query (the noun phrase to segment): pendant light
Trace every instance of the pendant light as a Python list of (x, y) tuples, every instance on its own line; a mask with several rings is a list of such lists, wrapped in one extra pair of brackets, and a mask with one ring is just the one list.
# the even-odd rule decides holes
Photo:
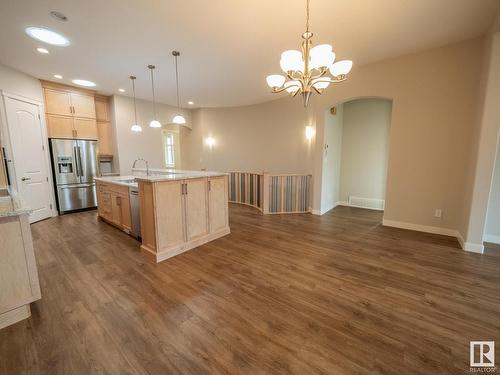
[(173, 119), (172, 121), (174, 124), (178, 124), (181, 125), (186, 123), (186, 121), (184, 117), (180, 114), (180, 109), (179, 92), (179, 88), (178, 67), (178, 57), (181, 53), (178, 51), (172, 51), (172, 55), (174, 56), (175, 60), (176, 80), (177, 105), (178, 113)]
[(134, 115), (135, 121), (133, 125), (131, 127), (131, 131), (136, 132), (142, 132), (142, 127), (138, 124), (137, 119), (136, 99), (135, 88), (135, 81), (136, 77), (134, 76), (130, 76), (129, 78), (131, 79), (132, 83), (133, 94), (134, 106)]
[(149, 70), (150, 68), (151, 78), (152, 95), (153, 99), (153, 115), (154, 113), (153, 119), (150, 123), (149, 126), (152, 128), (161, 128), (161, 123), (157, 120), (156, 111), (155, 97), (154, 82), (154, 76), (153, 72), (156, 66), (152, 65), (148, 65)]

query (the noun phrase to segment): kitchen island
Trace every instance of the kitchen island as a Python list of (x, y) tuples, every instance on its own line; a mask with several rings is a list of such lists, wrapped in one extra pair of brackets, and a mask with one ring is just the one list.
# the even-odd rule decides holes
[[(155, 262), (159, 262), (189, 250), (230, 233), (228, 221), (228, 177), (226, 173), (191, 171), (156, 171), (151, 175), (96, 178), (98, 195), (98, 212), (100, 217), (125, 231), (130, 232), (132, 225), (130, 206), (130, 199), (125, 195), (124, 186), (137, 186), (139, 193), (141, 248), (142, 252)], [(115, 198), (112, 194), (102, 195), (104, 191), (110, 190), (110, 185)]]
[(29, 221), (29, 215), (32, 211), (12, 188), (7, 189), (0, 189), (0, 329), (27, 318), (31, 315), (30, 303), (41, 298), (40, 286), (35, 258)]

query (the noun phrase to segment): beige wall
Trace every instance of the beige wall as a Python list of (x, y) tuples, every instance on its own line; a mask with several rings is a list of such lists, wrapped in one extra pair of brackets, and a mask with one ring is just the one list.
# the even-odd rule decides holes
[(39, 80), (33, 77), (6, 66), (0, 64), (0, 89), (9, 93), (18, 95), (35, 101), (43, 102), (43, 91)]
[[(134, 160), (141, 157), (148, 160), (150, 168), (164, 168), (164, 155), (161, 129), (150, 128), (148, 123), (152, 120), (153, 114), (152, 102), (141, 100), (137, 100), (137, 112), (138, 122), (142, 125), (143, 131), (139, 133), (132, 132), (130, 128), (134, 121), (134, 112), (133, 99), (128, 97), (115, 95), (112, 100), (112, 120), (114, 125), (115, 139), (115, 157), (118, 161), (115, 165), (121, 174), (125, 175), (131, 173), (131, 168)], [(157, 113), (158, 119), (162, 124), (168, 124), (177, 112), (175, 107), (162, 104), (157, 104)], [(190, 110), (183, 110), (182, 112), (188, 122), (192, 122)], [(181, 140), (184, 133), (186, 128), (182, 127), (180, 134)], [(176, 168), (182, 168), (182, 164)], [(137, 167), (144, 167), (142, 164)]]
[(389, 135), (391, 119), (391, 111), (392, 103), (385, 99), (361, 99), (343, 103), (343, 116), (342, 145), (340, 173), (340, 189), (338, 201), (348, 202), (350, 196), (372, 199), (384, 200), (385, 196), (389, 145)]
[(340, 190), (341, 157), (342, 151), (343, 112), (343, 104), (336, 105), (336, 114), (332, 115), (329, 109), (325, 111), (325, 131), (323, 148), (323, 170), (321, 192), (321, 213), (326, 212), (335, 206), (339, 200)]
[[(187, 167), (191, 169), (205, 168), (210, 170), (231, 171), (261, 171), (291, 173), (307, 173), (312, 171), (312, 143), (305, 139), (305, 128), (309, 123), (310, 111), (303, 108), (300, 98), (281, 100), (250, 106), (240, 107), (200, 109), (193, 111), (193, 129), (183, 141), (182, 147)], [(205, 139), (210, 136), (216, 140), (215, 146), (211, 149), (206, 145)]]

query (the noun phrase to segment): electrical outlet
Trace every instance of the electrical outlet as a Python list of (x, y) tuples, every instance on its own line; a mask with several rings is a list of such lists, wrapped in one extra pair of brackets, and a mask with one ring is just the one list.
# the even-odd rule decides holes
[(442, 216), (442, 210), (440, 209), (435, 209), (434, 217), (439, 218), (443, 217)]

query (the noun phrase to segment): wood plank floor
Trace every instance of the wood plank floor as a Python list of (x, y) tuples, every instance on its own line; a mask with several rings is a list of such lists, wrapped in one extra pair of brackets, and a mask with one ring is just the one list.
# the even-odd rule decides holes
[(138, 242), (97, 219), (95, 212), (84, 212), (46, 220), (32, 226), (43, 299), (33, 304), (31, 318), (0, 331), (0, 374), (344, 374), (456, 374), (469, 372), (469, 340), (495, 340), (500, 348), (500, 250), (495, 248), (483, 255), (463, 252), (452, 238), (382, 227), (380, 212), (340, 207), (321, 217), (310, 215), (262, 215), (252, 208), (233, 205), (229, 208), (232, 234), (157, 265), (147, 263), (138, 250)]

